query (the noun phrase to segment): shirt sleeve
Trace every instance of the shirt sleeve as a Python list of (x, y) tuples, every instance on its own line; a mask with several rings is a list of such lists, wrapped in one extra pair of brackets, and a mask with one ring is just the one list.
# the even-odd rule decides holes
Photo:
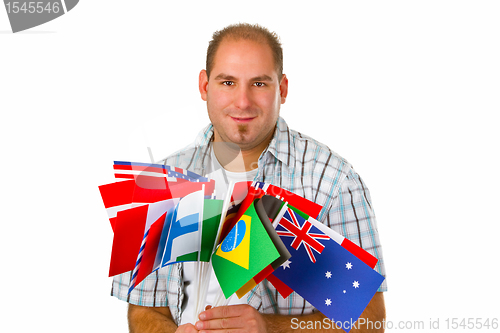
[(150, 307), (164, 307), (169, 306), (173, 318), (178, 323), (180, 319), (180, 315), (183, 296), (182, 269), (180, 264), (175, 264), (164, 267), (149, 275), (128, 294), (129, 284), (132, 272), (128, 272), (113, 277), (111, 295), (116, 297), (131, 304)]

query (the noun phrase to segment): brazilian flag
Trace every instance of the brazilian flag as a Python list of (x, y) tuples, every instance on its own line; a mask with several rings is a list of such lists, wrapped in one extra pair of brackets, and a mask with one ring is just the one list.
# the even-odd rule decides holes
[(212, 257), (212, 262), (213, 268), (222, 290), (226, 299), (229, 297), (280, 256), (280, 255), (262, 223), (255, 209), (253, 202), (217, 248)]

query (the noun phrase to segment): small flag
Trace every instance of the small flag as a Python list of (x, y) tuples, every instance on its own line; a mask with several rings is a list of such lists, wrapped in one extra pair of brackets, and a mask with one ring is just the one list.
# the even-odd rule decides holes
[(165, 225), (167, 213), (173, 209), (179, 201), (179, 199), (175, 198), (159, 202), (148, 204), (148, 211), (143, 239), (141, 245), (136, 261), (129, 287), (129, 293), (138, 284), (158, 267), (155, 267), (155, 263), (157, 256), (161, 256), (163, 253), (163, 248), (159, 248), (159, 244), (162, 232)]
[[(289, 206), (294, 212), (311, 223), (348, 251), (357, 257), (370, 267), (374, 268), (378, 260), (378, 259), (357, 245), (346, 238), (325, 225), (321, 223), (292, 206)], [(294, 291), (273, 275), (267, 278), (270, 283), (276, 288), (283, 298), (287, 297)], [(281, 235), (289, 234), (294, 237), (296, 236), (288, 231)], [(290, 226), (289, 222), (283, 220), (282, 222), (286, 225)], [(279, 221), (275, 221), (274, 226), (276, 227)], [(300, 240), (299, 237), (296, 241)], [(291, 226), (292, 230), (293, 226)]]
[(279, 237), (271, 223), (281, 210), (286, 204), (274, 197), (267, 195), (265, 195), (259, 199), (256, 199), (254, 203), (257, 214), (265, 229), (279, 253), (279, 257), (252, 278), (246, 284), (236, 291), (236, 295), (241, 298), (258, 284), (268, 277), (276, 269), (291, 257), (289, 252)]
[(115, 178), (135, 179), (139, 176), (155, 177), (166, 178), (170, 181), (176, 181), (181, 180), (195, 182), (208, 182), (209, 180), (205, 177), (203, 177), (193, 172), (179, 168), (161, 164), (156, 164), (133, 162), (115, 161), (113, 167), (115, 171)]
[[(110, 276), (112, 276), (136, 269), (138, 259), (143, 258), (141, 250), (146, 250), (146, 254), (154, 250), (151, 248), (153, 240), (157, 237), (155, 229), (149, 229), (158, 222), (163, 223), (163, 216), (168, 210), (173, 208), (180, 199), (171, 199), (155, 203), (147, 204), (118, 212), (116, 219), (111, 259), (110, 268)], [(151, 260), (148, 255), (145, 260)], [(149, 238), (150, 242), (145, 242)]]
[(199, 261), (209, 262), (213, 251), (219, 225), (221, 217), (223, 205), (223, 200), (217, 200), (213, 199), (207, 200), (207, 198), (204, 202), (203, 211), (203, 218), (200, 251)]
[(260, 198), (266, 193), (260, 189), (253, 187), (249, 187), (246, 195), (240, 203), (230, 208), (227, 215), (223, 225), (221, 229), (220, 235), (219, 242), (227, 236), (228, 234), (245, 213), (249, 207), (253, 204), (255, 200)]
[(197, 261), (200, 248), (200, 236), (201, 224), (203, 216), (204, 192), (201, 190), (187, 195), (181, 199), (173, 213), (172, 220), (168, 234), (162, 261), (162, 267), (176, 262), (189, 261)]
[[(202, 261), (208, 262), (212, 254), (213, 248), (218, 227), (222, 208), (222, 200), (209, 199), (205, 199), (203, 206), (203, 221), (202, 225), (201, 250), (199, 260)], [(164, 250), (166, 246), (171, 223), (174, 215), (175, 209), (173, 209), (168, 211), (158, 244), (158, 250), (155, 261), (153, 271), (161, 267)]]
[(217, 248), (212, 257), (212, 262), (213, 268), (225, 297), (229, 297), (280, 256), (280, 255), (259, 218), (253, 203), (246, 211)]
[(132, 201), (133, 193), (135, 185), (135, 181), (123, 181), (114, 183), (102, 185), (98, 187), (113, 231), (115, 230), (115, 225), (117, 214), (120, 211), (126, 210), (135, 207), (140, 206), (145, 204), (141, 203), (133, 206)]
[(149, 203), (174, 198), (181, 198), (189, 194), (200, 190), (205, 186), (205, 196), (211, 196), (215, 187), (215, 183), (213, 180), (208, 182), (195, 182), (185, 181), (181, 182), (175, 181), (169, 181), (165, 178), (144, 176), (141, 175), (135, 178), (135, 185), (132, 200), (134, 202), (145, 202)]
[[(137, 173), (133, 178), (99, 186), (99, 190), (113, 230), (116, 219), (117, 212), (140, 206), (148, 203), (152, 203), (173, 198), (180, 198), (185, 196), (190, 193), (200, 190), (205, 185), (205, 196), (208, 197), (212, 195), (215, 188), (215, 182), (191, 172), (180, 169), (167, 166), (163, 170), (174, 169), (178, 171), (169, 171), (174, 175), (183, 174), (186, 179), (181, 181), (177, 178), (166, 178), (149, 176), (145, 170), (158, 169), (157, 167), (152, 167), (148, 164), (127, 162), (117, 162), (114, 167), (133, 168), (137, 164)], [(161, 175), (163, 171), (158, 171)]]
[[(336, 242), (318, 228), (321, 223), (311, 218), (307, 220), (289, 207), (276, 228), (277, 231), (292, 257), (272, 274), (304, 298), (326, 316), (340, 322), (356, 322), (385, 278)], [(346, 333), (351, 328), (345, 326)]]
[(306, 199), (298, 195), (274, 185), (256, 181), (252, 183), (253, 188), (261, 189), (265, 194), (273, 196), (286, 202), (290, 205), (310, 216), (314, 218), (317, 218), (320, 212), (323, 207), (314, 202)]
[(111, 257), (110, 263), (109, 276), (112, 276), (133, 270), (135, 266), (136, 261), (141, 245), (144, 233), (145, 225), (147, 217), (148, 205), (137, 207), (118, 212), (117, 215), (114, 226), (114, 234)]

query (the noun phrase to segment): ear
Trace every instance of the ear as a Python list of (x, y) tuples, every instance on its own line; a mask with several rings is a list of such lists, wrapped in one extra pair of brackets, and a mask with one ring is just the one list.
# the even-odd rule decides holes
[(208, 78), (206, 70), (205, 71), (204, 69), (200, 71), (199, 78), (199, 89), (201, 96), (202, 100), (207, 101), (207, 92), (208, 82)]
[(288, 92), (288, 80), (285, 74), (283, 74), (282, 77), (280, 84), (280, 90), (281, 104), (283, 104), (285, 103)]

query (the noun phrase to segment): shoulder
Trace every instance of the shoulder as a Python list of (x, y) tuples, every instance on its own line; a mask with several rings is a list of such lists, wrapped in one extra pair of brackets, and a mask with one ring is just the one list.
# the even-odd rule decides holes
[(295, 154), (299, 159), (301, 154), (313, 152), (318, 155), (324, 155), (331, 156), (332, 161), (341, 161), (347, 164), (347, 161), (342, 157), (329, 148), (326, 144), (320, 142), (307, 135), (293, 129), (289, 129), (290, 135), (290, 139), (292, 143), (296, 150)]
[(181, 149), (173, 153), (161, 161), (163, 164), (192, 171), (201, 174), (205, 160), (209, 152), (209, 147), (213, 134), (213, 128), (211, 124), (202, 129), (193, 142)]
[(351, 166), (348, 161), (329, 148), (326, 144), (320, 142), (307, 135), (293, 129), (289, 128), (284, 119), (280, 117), (278, 121), (277, 131), (275, 137), (275, 142), (270, 144), (273, 145), (277, 155), (290, 155), (289, 162), (286, 164), (293, 164), (294, 160), (303, 164), (314, 161), (310, 158), (319, 159), (318, 161), (330, 166)]
[(289, 128), (289, 136), (290, 144), (294, 149), (295, 167), (302, 167), (305, 175), (309, 174), (314, 177), (320, 182), (328, 181), (329, 183), (336, 184), (343, 181), (347, 178), (354, 172), (352, 164), (343, 157), (338, 154), (325, 144), (316, 140), (312, 137), (295, 130)]
[(288, 141), (290, 156), (288, 163), (284, 162), (287, 166), (288, 171), (296, 179), (301, 179), (297, 185), (302, 187), (306, 197), (324, 207), (317, 219), (322, 220), (335, 202), (337, 202), (343, 191), (348, 187), (350, 188), (359, 184), (359, 177), (350, 162), (338, 154), (325, 144), (318, 141), (307, 135), (295, 130), (286, 127), (286, 134), (287, 138), (282, 140), (282, 142)]

